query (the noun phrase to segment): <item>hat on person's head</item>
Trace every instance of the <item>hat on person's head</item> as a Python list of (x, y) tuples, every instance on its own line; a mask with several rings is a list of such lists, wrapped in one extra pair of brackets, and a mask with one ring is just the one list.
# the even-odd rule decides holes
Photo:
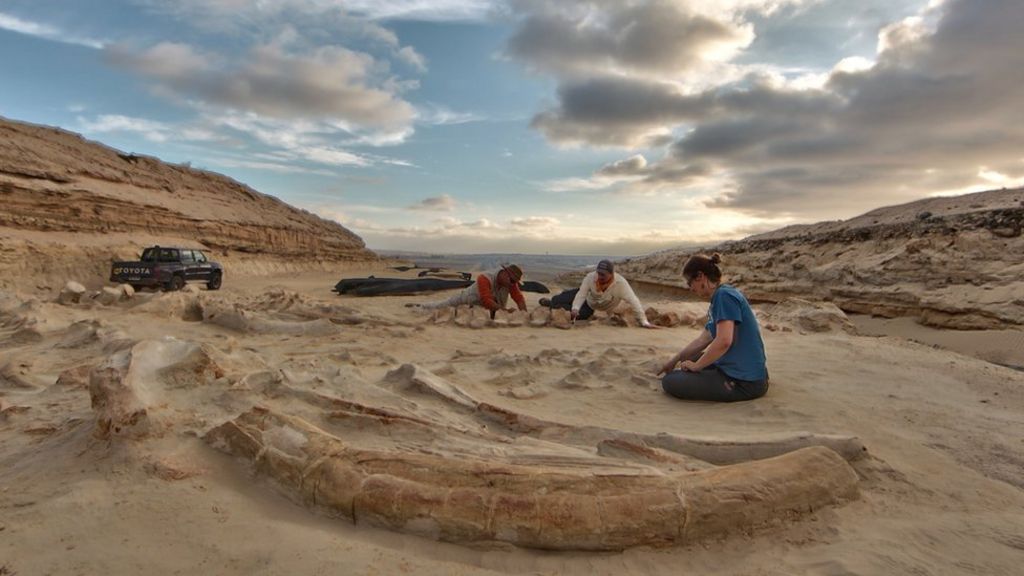
[(610, 260), (604, 259), (599, 262), (596, 267), (596, 271), (604, 271), (610, 273), (614, 273), (614, 265)]
[(522, 279), (523, 275), (522, 269), (518, 265), (514, 264), (502, 265), (502, 270), (506, 271), (513, 283), (518, 283)]

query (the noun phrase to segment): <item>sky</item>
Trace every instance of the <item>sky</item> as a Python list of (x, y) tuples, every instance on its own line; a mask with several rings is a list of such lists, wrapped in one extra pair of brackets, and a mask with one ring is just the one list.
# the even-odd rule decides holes
[(930, 196), (1024, 185), (1024, 2), (1015, 0), (210, 0), (0, 0), (0, 117), (65, 128), (122, 150), (226, 174), (261, 191), (350, 228), (375, 249), (457, 253), (512, 252), (629, 256), (677, 246), (737, 238), (795, 223), (847, 218), (871, 209)]

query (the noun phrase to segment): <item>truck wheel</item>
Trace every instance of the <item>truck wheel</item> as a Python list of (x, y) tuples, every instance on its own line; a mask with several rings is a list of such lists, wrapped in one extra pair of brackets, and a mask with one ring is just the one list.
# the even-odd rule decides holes
[(174, 275), (171, 279), (167, 286), (167, 291), (178, 291), (182, 289), (185, 284), (185, 280), (183, 276), (179, 275)]
[(211, 277), (211, 279), (207, 282), (207, 286), (208, 290), (217, 290), (221, 287), (222, 281), (222, 274), (218, 273)]

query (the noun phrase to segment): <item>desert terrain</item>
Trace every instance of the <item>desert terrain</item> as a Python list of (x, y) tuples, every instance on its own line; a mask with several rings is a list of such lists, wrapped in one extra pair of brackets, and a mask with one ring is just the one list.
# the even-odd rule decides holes
[[(627, 313), (569, 325), (565, 316), (537, 307), (538, 294), (527, 293), (529, 314), (501, 314), (494, 321), (472, 308), (437, 314), (406, 306), (445, 296), (340, 296), (330, 290), (341, 277), (417, 275), (393, 270), (344, 228), (191, 169), (137, 162), (65, 134), (9, 126), (7, 150), (30, 150), (27, 160), (5, 151), (0, 224), (0, 574), (611, 574), (1016, 575), (1024, 559), (1024, 376), (1013, 337), (1021, 334), (1020, 191), (1003, 191), (889, 210), (864, 222), (828, 223), (723, 245), (725, 275), (755, 299), (768, 354), (772, 388), (758, 401), (723, 404), (680, 402), (662, 393), (656, 369), (700, 332), (706, 307), (683, 291), (678, 271), (685, 252), (663, 253), (621, 264), (660, 330), (639, 329)], [(222, 290), (130, 291), (104, 282), (109, 262), (156, 241), (204, 247), (227, 268)], [(78, 193), (81, 205), (166, 206), (172, 227), (141, 220), (114, 225), (102, 207), (82, 223), (60, 211), (71, 205), (52, 198)], [(100, 161), (57, 162), (45, 150), (55, 142), (105, 157), (120, 175), (84, 173)], [(198, 194), (237, 206), (211, 214), (196, 212)], [(170, 188), (149, 183), (153, 174), (171, 170)]]

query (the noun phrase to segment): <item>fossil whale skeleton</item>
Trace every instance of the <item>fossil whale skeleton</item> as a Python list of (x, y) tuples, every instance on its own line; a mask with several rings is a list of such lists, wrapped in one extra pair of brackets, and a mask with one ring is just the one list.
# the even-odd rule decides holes
[[(277, 395), (287, 390), (315, 408), (310, 419), (258, 406), (208, 431), (204, 437), (211, 446), (249, 462), (257, 475), (268, 478), (289, 496), (307, 505), (354, 522), (456, 543), (503, 542), (525, 547), (556, 550), (619, 550), (631, 547), (677, 545), (770, 524), (857, 497), (859, 478), (849, 463), (866, 452), (857, 438), (803, 433), (748, 440), (699, 439), (666, 434), (645, 435), (597, 427), (568, 425), (541, 420), (478, 400), (442, 378), (411, 364), (390, 372), (378, 386), (383, 399), (391, 393), (419, 411), (376, 406), (277, 384)], [(389, 444), (388, 439), (417, 439), (409, 444)]]

